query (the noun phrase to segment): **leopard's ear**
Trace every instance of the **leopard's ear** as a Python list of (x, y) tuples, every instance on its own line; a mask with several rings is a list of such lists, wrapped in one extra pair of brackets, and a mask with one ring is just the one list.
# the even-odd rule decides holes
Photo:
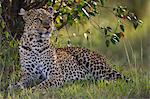
[(25, 9), (21, 8), (19, 13), (18, 14), (22, 16), (26, 14), (26, 13)]
[(51, 15), (55, 14), (54, 13), (53, 7), (49, 6), (51, 7), (48, 7), (48, 10)]

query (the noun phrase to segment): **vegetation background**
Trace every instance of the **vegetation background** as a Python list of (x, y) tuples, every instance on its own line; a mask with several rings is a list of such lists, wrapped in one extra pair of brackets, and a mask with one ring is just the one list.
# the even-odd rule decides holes
[[(91, 99), (120, 98), (149, 98), (150, 96), (150, 38), (150, 8), (150, 0), (107, 0), (106, 7), (113, 7), (117, 5), (126, 5), (131, 11), (135, 12), (139, 19), (143, 20), (143, 24), (141, 25), (135, 30), (132, 25), (128, 22), (124, 22), (125, 26), (125, 37), (120, 40), (120, 42), (115, 45), (112, 44), (108, 47), (106, 46), (105, 41), (104, 33), (99, 29), (95, 27), (97, 24), (101, 26), (106, 26), (111, 25), (109, 26), (116, 27), (117, 21), (110, 11), (106, 8), (100, 7), (101, 13), (87, 20), (86, 19), (84, 24), (74, 24), (71, 26), (67, 26), (58, 31), (58, 37), (57, 42), (55, 42), (56, 34), (51, 38), (53, 43), (58, 47), (68, 46), (78, 46), (88, 48), (97, 51), (102, 54), (106, 56), (108, 61), (112, 66), (131, 78), (135, 82), (131, 83), (126, 83), (122, 81), (113, 82), (109, 82), (107, 85), (106, 82), (100, 82), (92, 83), (87, 81), (83, 82), (76, 82), (73, 84), (66, 84), (63, 88), (51, 89), (46, 93), (40, 92), (39, 91), (32, 93), (31, 90), (25, 90), (18, 92), (13, 92), (13, 94), (8, 93), (8, 98), (21, 98), (25, 99), (27, 98), (31, 99), (31, 98), (35, 99), (46, 98), (44, 99), (51, 98), (80, 98), (84, 99), (88, 98)], [(4, 98), (5, 94), (4, 90), (10, 82), (18, 79), (20, 67), (18, 59), (18, 41), (12, 39), (12, 43), (8, 40), (4, 43), (0, 43), (0, 98)], [(0, 33), (0, 40), (2, 35)], [(9, 47), (8, 45), (9, 42)]]

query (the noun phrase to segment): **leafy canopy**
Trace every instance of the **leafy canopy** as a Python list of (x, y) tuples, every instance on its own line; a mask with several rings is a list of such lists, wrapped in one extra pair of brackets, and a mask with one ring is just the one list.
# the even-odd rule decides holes
[[(133, 28), (137, 29), (136, 28), (143, 22), (137, 18), (137, 16), (126, 7), (124, 6), (117, 6), (113, 8), (114, 7), (106, 7), (105, 4), (108, 1), (106, 0), (47, 0), (47, 2), (48, 6), (52, 6), (55, 12), (54, 16), (54, 20), (55, 26), (58, 31), (62, 28), (67, 25), (70, 26), (74, 23), (85, 23), (83, 22), (82, 22), (84, 17), (85, 18), (90, 19), (90, 17), (95, 16), (100, 13), (99, 7), (105, 8), (110, 11), (114, 14), (118, 21), (116, 28), (114, 29), (110, 26), (102, 27), (98, 25), (103, 32), (105, 36), (106, 40), (105, 42), (107, 47), (108, 46), (111, 44), (109, 43), (116, 44), (120, 41), (120, 39), (124, 37), (125, 34), (124, 33), (126, 30), (125, 26), (122, 21), (129, 21), (132, 25), (133, 23)], [(3, 28), (6, 28), (4, 20), (3, 20), (1, 16), (0, 20), (1, 22), (0, 26), (2, 29), (0, 30), (3, 30)], [(3, 31), (5, 35), (6, 38), (10, 37), (9, 36), (9, 32), (7, 31)], [(0, 14), (2, 11), (2, 9), (0, 5)], [(35, 0), (35, 2), (40, 2), (40, 0)], [(34, 3), (30, 3), (33, 4), (34, 6)]]

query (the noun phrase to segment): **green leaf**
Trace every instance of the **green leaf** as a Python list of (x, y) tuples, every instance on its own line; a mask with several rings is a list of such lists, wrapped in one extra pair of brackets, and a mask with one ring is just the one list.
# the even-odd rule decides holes
[(124, 25), (120, 25), (120, 29), (124, 32), (125, 30)]
[(125, 17), (130, 21), (131, 21), (131, 17), (129, 16)]
[(112, 28), (108, 26), (107, 29), (109, 32), (112, 32)]
[(107, 29), (105, 27), (104, 30), (105, 35), (107, 35)]
[(9, 45), (11, 46), (9, 47), (14, 47), (14, 42), (12, 41), (10, 41)]
[(122, 32), (118, 33), (114, 33), (120, 38), (123, 38), (124, 37), (124, 33)]
[(115, 34), (113, 34), (111, 38), (111, 42), (114, 44), (118, 43), (120, 41), (118, 36)]
[(72, 25), (74, 20), (73, 20), (71, 15), (69, 13), (67, 17), (67, 22), (71, 25)]
[(56, 20), (57, 23), (60, 23), (60, 17), (57, 17)]
[(106, 40), (105, 43), (108, 48), (110, 44), (110, 41), (108, 40)]
[(118, 43), (118, 40), (114, 38), (113, 39), (112, 37), (111, 42), (114, 44)]
[(5, 24), (3, 20), (1, 23), (2, 28), (5, 28)]
[(93, 1), (93, 5), (95, 5), (96, 7), (97, 3), (98, 2)]
[(120, 33), (115, 33), (120, 39), (121, 37)]
[(93, 12), (89, 12), (89, 15), (94, 16), (95, 16), (95, 13)]
[(10, 34), (9, 33), (8, 31), (3, 32), (5, 33), (5, 37), (8, 38)]
[(104, 6), (104, 0), (100, 0), (102, 6)]
[(138, 20), (138, 21), (141, 25), (143, 22), (142, 20)]
[(88, 12), (87, 13), (86, 9), (82, 8), (83, 13), (89, 18), (90, 16)]
[(139, 24), (138, 21), (134, 21), (133, 24), (133, 25), (136, 30)]

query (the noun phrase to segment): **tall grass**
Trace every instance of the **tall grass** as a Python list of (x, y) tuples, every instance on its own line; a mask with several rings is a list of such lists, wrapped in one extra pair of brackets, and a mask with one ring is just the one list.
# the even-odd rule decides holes
[[(8, 94), (7, 98), (12, 99), (51, 99), (68, 99), (72, 98), (77, 99), (104, 99), (129, 98), (140, 98), (138, 99), (145, 98), (149, 98), (149, 92), (150, 88), (148, 79), (148, 75), (142, 72), (137, 72), (137, 70), (134, 70), (133, 69), (131, 78), (132, 78), (134, 82), (132, 83), (127, 83), (123, 81), (110, 82), (108, 83), (104, 81), (100, 81), (93, 83), (95, 82), (86, 81), (70, 83), (64, 84), (66, 85), (61, 88), (49, 88), (45, 93), (45, 90), (37, 90), (34, 92), (31, 91), (33, 90), (27, 89), (29, 90), (25, 89), (18, 92), (17, 91), (13, 92), (9, 91)], [(5, 97), (4, 96), (4, 93), (2, 94), (1, 92), (0, 97), (1, 98)]]
[[(137, 30), (139, 32), (136, 32), (130, 28), (130, 24), (127, 28), (126, 38), (117, 45), (112, 47), (112, 44), (109, 48), (105, 47), (103, 34), (100, 33), (97, 27), (93, 24), (94, 25), (88, 24), (92, 22), (90, 20), (85, 26), (77, 25), (73, 26), (73, 27), (62, 30), (58, 35), (59, 37), (57, 42), (55, 42), (56, 35), (52, 38), (52, 42), (56, 44), (57, 47), (67, 46), (68, 39), (70, 39), (73, 46), (80, 46), (88, 48), (92, 50), (95, 50), (102, 53), (108, 57), (108, 62), (116, 69), (122, 73), (126, 76), (133, 80), (133, 82), (126, 83), (126, 82), (121, 80), (108, 82), (104, 81), (99, 81), (95, 82), (89, 81), (83, 81), (69, 82), (65, 84), (62, 88), (49, 88), (47, 91), (43, 90), (37, 90), (33, 92), (31, 89), (18, 90), (16, 91), (10, 90), (6, 92), (7, 87), (10, 83), (18, 80), (20, 75), (20, 68), (18, 52), (18, 41), (12, 41), (12, 43), (8, 42), (7, 41), (0, 45), (0, 99), (6, 98), (11, 99), (61, 99), (59, 98), (66, 99), (104, 99), (109, 99), (132, 98), (150, 98), (150, 87), (149, 58), (150, 54), (149, 53), (149, 36), (148, 32), (149, 22), (149, 16), (146, 17), (143, 27)], [(99, 17), (96, 17), (91, 20), (95, 20), (101, 25), (110, 24), (115, 25), (112, 20), (109, 21), (105, 19), (99, 19)], [(85, 39), (84, 34), (89, 28), (91, 33), (89, 36), (89, 40)], [(105, 18), (109, 15), (99, 16)], [(72, 36), (75, 32), (76, 36)]]
[[(127, 82), (121, 80), (115, 81), (105, 82), (107, 81), (83, 81), (69, 82), (65, 84), (62, 88), (50, 88), (47, 90), (37, 90), (33, 92), (32, 91), (31, 89), (17, 90), (16, 91), (12, 90), (8, 90), (6, 93), (6, 89), (9, 83), (13, 82), (18, 80), (20, 72), (20, 66), (18, 62), (18, 46), (17, 42), (15, 42), (14, 46), (8, 47), (7, 45), (7, 49), (3, 50), (2, 51), (2, 52), (4, 56), (0, 60), (1, 66), (0, 81), (0, 90), (1, 88), (0, 95), (0, 99), (2, 98), (15, 99), (42, 99), (40, 98), (47, 99), (66, 99), (70, 98), (79, 99), (106, 99), (134, 98), (149, 98), (150, 96), (150, 84), (149, 71), (145, 69), (143, 68), (145, 67), (139, 67), (142, 65), (137, 64), (137, 58), (135, 54), (134, 49), (129, 41), (130, 40), (125, 40), (124, 45), (125, 52), (128, 59), (129, 66), (125, 68), (126, 67), (114, 66), (114, 67), (128, 77), (133, 80), (133, 82), (125, 83)], [(131, 53), (128, 52), (131, 50)], [(114, 64), (115, 63), (111, 64), (114, 65)], [(144, 48), (139, 48), (142, 49)], [(142, 51), (141, 54), (143, 53)]]

